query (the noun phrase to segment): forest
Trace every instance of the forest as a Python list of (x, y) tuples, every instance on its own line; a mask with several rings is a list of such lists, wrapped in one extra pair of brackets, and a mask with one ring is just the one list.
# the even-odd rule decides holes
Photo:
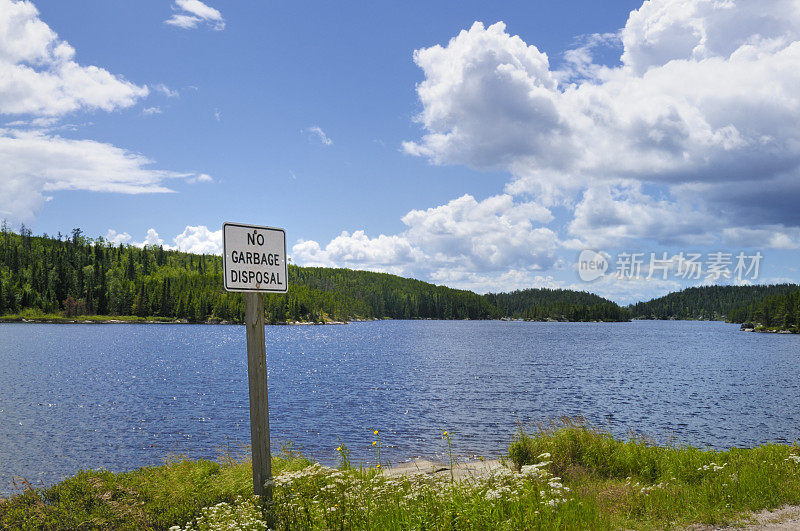
[[(645, 302), (640, 302), (630, 306), (634, 319), (682, 319), (727, 320), (733, 322), (743, 322), (747, 320), (762, 322), (766, 320), (771, 322), (779, 318), (797, 319), (797, 306), (792, 306), (788, 303), (800, 288), (797, 284), (774, 284), (768, 285), (718, 286), (693, 287)], [(787, 317), (783, 315), (787, 310), (791, 314)]]
[[(90, 239), (76, 228), (69, 235), (35, 236), (24, 225), (15, 233), (4, 223), (0, 231), (0, 315), (20, 316), (127, 316), (184, 320), (190, 322), (243, 322), (244, 300), (241, 294), (224, 291), (222, 285), (222, 256), (187, 253), (156, 246), (113, 245), (102, 238)], [(593, 295), (565, 290), (528, 290), (505, 294), (482, 295), (388, 274), (336, 268), (302, 267), (290, 264), (288, 294), (269, 294), (264, 297), (265, 315), (270, 323), (343, 321), (357, 319), (393, 318), (398, 319), (488, 319), (506, 317), (570, 320), (628, 320), (628, 313), (612, 302)]]
[(490, 293), (485, 296), (497, 309), (501, 315), (513, 318), (520, 318), (530, 320), (543, 320), (550, 319), (556, 316), (569, 321), (629, 321), (631, 317), (630, 310), (622, 308), (615, 303), (592, 293), (558, 289), (537, 288), (533, 289), (519, 290), (507, 293)]
[(737, 307), (729, 313), (728, 320), (737, 323), (753, 323), (769, 329), (787, 330), (796, 333), (800, 332), (800, 288), (796, 290), (779, 294), (767, 296), (758, 301)]

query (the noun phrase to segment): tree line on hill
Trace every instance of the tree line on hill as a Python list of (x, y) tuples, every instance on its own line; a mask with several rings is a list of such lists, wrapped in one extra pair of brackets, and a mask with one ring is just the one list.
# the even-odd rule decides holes
[(678, 319), (701, 320), (727, 320), (735, 322), (754, 318), (755, 312), (762, 304), (773, 305), (768, 302), (771, 298), (784, 297), (800, 289), (796, 284), (724, 286), (719, 285), (692, 287), (644, 302), (635, 303), (629, 307), (634, 319)]
[(508, 317), (532, 320), (544, 320), (553, 318), (557, 316), (568, 321), (627, 321), (631, 319), (631, 313), (627, 308), (622, 308), (615, 303), (592, 293), (558, 289), (539, 288), (533, 289), (519, 290), (507, 293), (490, 293), (484, 296), (498, 309), (500, 314)]
[[(17, 234), (4, 223), (0, 229), (0, 316), (24, 312), (71, 317), (82, 315), (158, 317), (203, 322), (212, 319), (241, 323), (244, 316), (244, 301), (241, 294), (224, 291), (222, 283), (222, 256), (193, 254), (151, 246), (114, 245), (104, 240), (87, 238), (78, 228), (66, 236), (35, 236), (23, 225)], [(289, 289), (288, 294), (269, 294), (264, 297), (265, 314), (268, 322), (339, 320), (379, 318), (485, 319), (509, 316), (532, 319), (606, 320), (628, 320), (629, 314), (614, 303), (596, 296), (565, 290), (529, 290), (505, 294), (482, 295), (388, 274), (335, 268), (301, 267), (289, 264)]]
[(768, 328), (786, 330), (796, 333), (800, 332), (800, 288), (798, 290), (767, 296), (759, 300), (735, 308), (728, 314), (728, 320), (737, 323), (753, 323)]

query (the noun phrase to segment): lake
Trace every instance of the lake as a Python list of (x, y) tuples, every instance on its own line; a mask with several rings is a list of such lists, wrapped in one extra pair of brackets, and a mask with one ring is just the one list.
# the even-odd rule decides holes
[[(372, 430), (380, 429), (385, 453), (394, 463), (418, 456), (442, 457), (441, 429), (450, 431), (455, 452), (463, 456), (498, 456), (506, 447), (518, 424), (564, 415), (582, 415), (622, 436), (630, 430), (658, 439), (720, 448), (800, 440), (800, 336), (742, 333), (737, 325), (716, 322), (538, 323), (487, 321), (382, 321), (333, 326), (270, 326), (266, 328), (271, 432), (275, 446), (286, 440), (311, 457), (333, 464), (339, 439), (352, 449), (355, 463), (372, 456)], [(22, 476), (36, 486), (52, 483), (85, 467), (120, 471), (161, 462), (172, 453), (214, 458), (223, 449), (250, 442), (244, 326), (190, 325), (86, 325), (0, 324), (0, 495), (13, 493), (12, 477)]]

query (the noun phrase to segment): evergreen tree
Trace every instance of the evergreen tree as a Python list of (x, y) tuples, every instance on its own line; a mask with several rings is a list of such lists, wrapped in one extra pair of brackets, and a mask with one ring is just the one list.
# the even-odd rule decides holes
[[(0, 224), (0, 280), (2, 313), (16, 313), (23, 309), (36, 309), (46, 312), (86, 312), (103, 315), (155, 315), (202, 321), (211, 316), (240, 323), (245, 315), (242, 294), (224, 292), (222, 288), (222, 260), (220, 256), (194, 255), (152, 246), (143, 250), (129, 245), (114, 245), (100, 238), (93, 241), (85, 237), (80, 229), (74, 229), (70, 238), (33, 237), (25, 226), (17, 235)], [(554, 291), (539, 290), (482, 296), (466, 290), (458, 290), (388, 274), (333, 268), (299, 267), (291, 263), (288, 268), (290, 289), (288, 294), (267, 295), (263, 300), (267, 319), (276, 323), (291, 320), (345, 320), (355, 318), (439, 318), (478, 319), (514, 316), (527, 318), (626, 319), (626, 312), (610, 301), (566, 290)]]

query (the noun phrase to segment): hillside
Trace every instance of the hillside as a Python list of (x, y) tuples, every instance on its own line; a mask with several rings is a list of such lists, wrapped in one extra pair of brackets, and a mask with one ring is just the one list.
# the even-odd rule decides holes
[[(23, 227), (18, 234), (4, 228), (0, 234), (0, 315), (37, 314), (72, 316), (84, 315), (156, 317), (201, 322), (212, 320), (241, 322), (245, 313), (242, 294), (225, 292), (222, 287), (222, 257), (214, 255), (202, 255), (166, 250), (159, 246), (135, 247), (86, 238), (78, 228), (68, 237), (34, 236)], [(567, 291), (534, 290), (486, 296), (389, 274), (341, 269), (289, 265), (289, 293), (264, 296), (268, 322), (343, 320), (381, 318), (488, 319), (507, 315), (538, 319), (550, 318), (584, 320), (618, 320), (626, 315), (617, 305), (595, 296)]]
[(550, 318), (558, 318), (573, 321), (592, 321), (596, 320), (613, 321), (625, 321), (630, 320), (630, 313), (627, 309), (621, 308), (614, 302), (591, 293), (568, 290), (540, 288), (534, 289), (519, 290), (507, 293), (490, 293), (485, 296), (498, 310), (500, 314), (508, 317), (535, 320), (544, 320)]
[(785, 294), (797, 290), (800, 286), (793, 284), (777, 284), (773, 285), (727, 286), (711, 286), (693, 287), (645, 302), (639, 302), (629, 307), (634, 319), (682, 319), (737, 320), (742, 309), (756, 304), (766, 298)]
[(728, 315), (728, 320), (737, 323), (743, 323), (748, 322), (757, 324), (767, 329), (786, 330), (796, 333), (800, 332), (800, 289), (780, 294), (766, 296), (758, 301), (734, 308)]

